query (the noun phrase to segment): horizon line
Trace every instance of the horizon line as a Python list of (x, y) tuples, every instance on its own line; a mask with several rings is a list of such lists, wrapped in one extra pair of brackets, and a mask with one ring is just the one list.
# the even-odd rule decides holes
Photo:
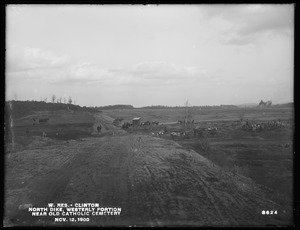
[[(131, 106), (134, 108), (154, 107), (186, 107), (185, 105), (151, 105), (135, 106), (131, 104), (119, 104), (101, 105), (95, 105), (97, 106), (88, 105), (90, 106), (78, 104), (70, 104), (73, 105), (84, 107), (100, 107), (119, 106)], [(215, 105), (217, 104), (203, 105), (191, 105), (187, 107), (194, 107), (217, 106), (245, 106), (249, 105), (249, 106), (253, 105), (257, 105), (260, 103), (249, 102), (245, 102), (247, 103), (231, 104), (221, 104)], [(69, 103), (60, 103), (54, 102), (54, 103), (49, 101), (49, 102), (34, 100), (18, 100), (12, 99), (14, 100), (5, 100), (5, 102), (15, 101), (26, 102), (41, 102), (55, 104), (64, 104), (69, 105)], [(274, 104), (272, 105), (277, 105), (284, 104), (295, 103), (292, 101), (288, 102), (283, 102)]]

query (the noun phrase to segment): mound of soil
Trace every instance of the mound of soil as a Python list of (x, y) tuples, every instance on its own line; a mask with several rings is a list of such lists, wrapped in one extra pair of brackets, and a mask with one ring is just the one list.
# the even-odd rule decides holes
[[(6, 172), (5, 177), (6, 185), (5, 214), (4, 219), (7, 226), (76, 226), (81, 225), (90, 226), (237, 226), (287, 225), (291, 223), (292, 215), (291, 210), (283, 210), (280, 205), (270, 199), (267, 193), (258, 186), (250, 179), (237, 174), (233, 176), (194, 151), (187, 151), (174, 141), (143, 135), (116, 135), (102, 137), (88, 138), (58, 145), (52, 145), (42, 149), (32, 149), (13, 153), (10, 158), (6, 159)], [(70, 222), (64, 223), (54, 222), (54, 217), (49, 216), (34, 218), (25, 211), (18, 208), (20, 205), (31, 204), (35, 207), (44, 207), (49, 203), (81, 203), (98, 203), (105, 207), (122, 207), (122, 212), (120, 216), (106, 216), (96, 217), (90, 216), (90, 222), (76, 223)], [(269, 216), (262, 215), (262, 210), (277, 210), (279, 215)]]

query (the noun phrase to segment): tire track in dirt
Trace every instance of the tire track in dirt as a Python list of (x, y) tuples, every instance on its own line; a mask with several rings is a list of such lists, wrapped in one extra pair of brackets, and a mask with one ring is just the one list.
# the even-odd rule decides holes
[[(272, 223), (278, 223), (276, 219), (263, 217), (257, 211), (261, 208), (273, 208), (276, 204), (267, 199), (265, 195), (247, 179), (238, 176), (232, 177), (222, 171), (219, 167), (212, 164), (207, 159), (192, 151), (187, 151), (173, 141), (142, 135), (129, 135), (125, 136), (110, 136), (98, 138), (90, 138), (66, 147), (62, 148), (61, 159), (65, 159), (61, 165), (57, 164), (51, 171), (35, 178), (29, 186), (29, 194), (35, 207), (42, 207), (48, 203), (62, 202), (67, 203), (99, 202), (102, 207), (122, 207), (122, 212), (120, 216), (110, 216), (90, 217), (90, 222), (81, 224), (92, 226), (165, 226), (163, 225), (174, 226), (185, 225), (202, 226), (258, 225)], [(20, 212), (13, 217), (28, 224), (28, 217)], [(77, 151), (69, 155), (69, 162), (64, 155), (68, 150)], [(53, 224), (53, 218), (44, 218), (49, 225)], [(38, 225), (31, 220), (31, 225)]]
[[(263, 208), (273, 209), (278, 206), (274, 205), (271, 207), (272, 202), (264, 200), (261, 193), (256, 193), (256, 188), (251, 189), (252, 193), (251, 195), (243, 194), (243, 191), (239, 190), (232, 181), (232, 187), (228, 190), (224, 189), (220, 193), (217, 188), (221, 185), (217, 181), (213, 183), (210, 183), (206, 180), (207, 176), (200, 176), (199, 171), (191, 170), (193, 168), (188, 166), (182, 169), (187, 170), (186, 174), (190, 174), (190, 176), (199, 181), (208, 197), (211, 198), (211, 203), (215, 208), (217, 210), (221, 210), (217, 213), (223, 212), (225, 214), (225, 218), (222, 220), (230, 219), (230, 212), (232, 216), (236, 216), (237, 213), (239, 213), (238, 218), (242, 221), (244, 217), (244, 221), (248, 219), (256, 220), (257, 223), (263, 223), (261, 217), (257, 207), (258, 205)], [(226, 208), (228, 211), (228, 207), (231, 207), (229, 212), (225, 212)], [(226, 199), (226, 197), (230, 197), (232, 199)], [(208, 172), (207, 170), (203, 170), (203, 172)], [(231, 183), (229, 180), (227, 183)], [(225, 203), (229, 203), (226, 206)], [(234, 177), (231, 178), (234, 180)]]
[[(209, 210), (209, 212), (203, 212), (202, 210), (202, 215), (207, 217), (211, 214), (209, 213), (214, 213), (213, 218), (215, 222), (216, 223), (221, 222), (219, 223), (223, 223), (227, 220), (223, 216), (219, 209), (222, 203), (218, 202), (218, 206), (217, 204), (218, 198), (217, 200), (213, 190), (214, 189), (210, 189), (204, 181), (198, 177), (195, 176), (195, 172), (184, 167), (183, 166), (183, 162), (178, 162), (176, 163), (171, 161), (171, 163), (176, 169), (176, 170), (180, 172), (181, 173), (177, 174), (177, 178), (181, 178), (184, 182), (183, 186), (192, 189), (197, 189), (197, 193), (192, 197), (195, 197), (194, 200), (198, 200), (198, 202), (204, 199), (206, 200), (201, 204), (207, 206), (207, 210)], [(180, 192), (180, 196), (185, 196), (184, 192)], [(180, 164), (181, 164), (180, 167), (176, 166)], [(191, 206), (190, 204), (186, 206)], [(190, 215), (190, 213), (187, 214)]]
[[(164, 153), (164, 147), (158, 150), (153, 147), (160, 147), (157, 143), (152, 145), (150, 140), (142, 148), (140, 154), (147, 155), (138, 163), (142, 164), (150, 179), (152, 188), (147, 191), (156, 191), (156, 200), (168, 200), (168, 202), (162, 202), (156, 207), (160, 212), (160, 216), (168, 212), (169, 217), (173, 215), (161, 204), (167, 203), (172, 204), (172, 209), (178, 209), (183, 210), (184, 205), (194, 211), (181, 212), (181, 216), (187, 219), (201, 219), (201, 224), (207, 223), (217, 225), (228, 225), (249, 224), (253, 224), (254, 219), (258, 225), (266, 223), (266, 219), (260, 215), (258, 206), (267, 209), (277, 207), (276, 204), (266, 199), (261, 192), (257, 193), (257, 188), (253, 187), (252, 194), (246, 194), (241, 190), (232, 181), (232, 188), (220, 188), (221, 184), (218, 179), (217, 166), (214, 170), (211, 163), (209, 168), (206, 160), (198, 160), (194, 158), (193, 154), (188, 153), (187, 151), (173, 150), (173, 155)], [(156, 181), (165, 177), (169, 177), (171, 185), (169, 184), (158, 190)], [(188, 194), (180, 193), (178, 195), (174, 194), (174, 187), (189, 188), (192, 192)], [(164, 164), (170, 166), (166, 171), (164, 167), (159, 169), (154, 163), (158, 157)], [(206, 206), (205, 210), (200, 206), (192, 204), (197, 202)], [(232, 196), (232, 189), (237, 190), (236, 196)], [(207, 178), (212, 178), (216, 178), (214, 182), (209, 182)], [(150, 160), (152, 156), (152, 161), (147, 164), (145, 158)], [(153, 148), (149, 151), (146, 150), (149, 146)], [(160, 193), (161, 189), (165, 189), (165, 192)], [(270, 221), (277, 221), (269, 217)], [(199, 166), (202, 166), (202, 170), (199, 170)], [(169, 196), (165, 196), (162, 194), (169, 194)], [(163, 146), (168, 146), (166, 142)], [(156, 221), (162, 223), (158, 220), (164, 218), (160, 218)], [(180, 196), (186, 199), (180, 199)], [(198, 166), (196, 171), (195, 166)], [(183, 200), (186, 202), (180, 202)]]
[[(31, 203), (36, 207), (47, 207), (47, 204), (50, 203), (63, 202), (61, 203), (67, 202), (63, 196), (65, 192), (66, 188), (69, 183), (71, 179), (78, 169), (85, 166), (88, 158), (94, 153), (90, 150), (85, 148), (85, 151), (78, 151), (77, 155), (72, 155), (67, 158), (69, 159), (66, 163), (66, 158), (63, 158), (63, 164), (57, 165), (51, 170), (45, 173), (42, 173), (41, 176), (33, 178), (28, 187), (29, 192), (28, 196)], [(10, 219), (16, 220), (21, 225), (27, 225), (32, 222), (32, 218), (29, 212), (18, 212)]]
[[(114, 205), (120, 206), (124, 204), (128, 203), (128, 197), (127, 184), (130, 184), (127, 171), (130, 164), (127, 164), (126, 159), (127, 155), (119, 153), (124, 150), (123, 145), (118, 144), (119, 140), (111, 140), (111, 136), (107, 138), (100, 138), (98, 142), (91, 140), (84, 143), (80, 146), (77, 154), (66, 163), (59, 168), (55, 168), (41, 177), (34, 179), (30, 185), (30, 199), (35, 207), (44, 207), (49, 203), (74, 203), (95, 202), (110, 207)], [(25, 225), (33, 220), (24, 212), (19, 212), (11, 219), (19, 219), (18, 224)], [(113, 220), (119, 217), (103, 217), (101, 221), (97, 221), (97, 224), (121, 223)], [(46, 222), (53, 222), (53, 218), (44, 218)], [(122, 192), (116, 192), (121, 189)], [(92, 220), (90, 224), (94, 224)]]
[[(152, 213), (156, 211), (153, 210), (160, 210), (160, 213), (157, 213), (159, 218), (156, 219), (156, 224), (162, 223), (163, 216), (169, 218), (173, 216), (173, 220), (175, 220), (179, 217), (186, 218), (185, 213), (180, 210), (184, 208), (182, 204), (178, 198), (178, 196), (170, 196), (172, 193), (173, 186), (167, 183), (166, 186), (160, 186), (159, 180), (163, 178), (168, 179), (174, 173), (168, 172), (170, 171), (165, 169), (163, 170), (159, 170), (150, 165), (149, 166), (143, 161), (143, 166), (146, 170), (150, 181), (151, 187), (147, 189), (150, 194), (154, 193), (152, 191), (157, 192), (153, 196), (155, 197), (154, 200), (159, 200), (158, 204), (155, 203), (153, 208)], [(140, 151), (145, 154), (149, 157), (149, 152), (144, 150)], [(177, 181), (173, 180), (175, 186)], [(163, 206), (163, 205), (170, 206), (167, 208)], [(190, 199), (183, 196), (184, 199)], [(163, 159), (160, 156), (159, 159)], [(171, 177), (173, 178), (177, 179), (179, 178)], [(161, 182), (164, 183), (164, 181)]]

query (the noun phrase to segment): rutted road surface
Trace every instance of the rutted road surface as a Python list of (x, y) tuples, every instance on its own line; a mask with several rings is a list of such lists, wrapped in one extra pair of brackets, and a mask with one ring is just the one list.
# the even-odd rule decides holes
[[(62, 225), (62, 223), (54, 223), (54, 217), (33, 217), (25, 210), (17, 210), (20, 204), (31, 203), (35, 207), (45, 207), (49, 203), (98, 203), (104, 207), (122, 207), (122, 212), (120, 216), (89, 216), (90, 222), (76, 223), (76, 225), (109, 226), (166, 226), (190, 225), (195, 226), (217, 226), (283, 224), (289, 223), (286, 216), (277, 204), (268, 199), (268, 195), (259, 188), (249, 179), (238, 175), (234, 176), (223, 171), (203, 157), (195, 152), (185, 150), (175, 142), (143, 135), (129, 135), (125, 135), (90, 138), (77, 141), (13, 153), (7, 161), (5, 199), (6, 203), (5, 224), (11, 226), (33, 225)], [(278, 210), (278, 216), (269, 216), (261, 215), (261, 210)], [(70, 222), (64, 225), (73, 225)]]

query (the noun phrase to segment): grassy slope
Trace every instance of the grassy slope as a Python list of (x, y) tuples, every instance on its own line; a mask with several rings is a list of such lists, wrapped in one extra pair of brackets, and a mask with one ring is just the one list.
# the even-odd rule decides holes
[[(58, 104), (39, 102), (12, 101), (6, 103), (5, 130), (5, 141), (8, 152), (10, 151), (12, 143), (14, 143), (16, 147), (24, 148), (32, 142), (36, 136), (41, 137), (42, 133), (46, 132), (48, 137), (64, 140), (73, 139), (90, 136), (94, 120), (94, 115), (96, 110), (84, 108), (74, 105)], [(49, 121), (45, 124), (37, 124), (33, 125), (33, 118), (37, 119), (45, 118), (49, 118)], [(30, 131), (28, 135), (25, 134), (26, 130)], [(60, 131), (59, 135), (55, 135), (59, 129)]]
[[(257, 119), (261, 120), (282, 119), (292, 119), (294, 114), (293, 108), (277, 108), (252, 108), (244, 109), (246, 108), (234, 109), (194, 109), (192, 113), (194, 121), (222, 121), (227, 120), (229, 121), (242, 119)], [(170, 122), (174, 121), (183, 120), (185, 113), (185, 109), (130, 109), (110, 110), (106, 110), (102, 112), (114, 118), (118, 117), (123, 118), (127, 121), (131, 121), (135, 117), (141, 117), (143, 121), (151, 121)]]
[[(293, 184), (293, 107), (273, 107), (271, 108), (245, 108), (229, 110), (211, 109), (194, 111), (193, 118), (202, 127), (218, 127), (218, 135), (214, 136), (209, 136), (205, 139), (201, 138), (195, 139), (185, 139), (177, 140), (181, 145), (188, 149), (192, 149), (204, 156), (225, 169), (234, 172), (238, 172), (246, 176), (251, 178), (256, 182), (270, 190), (270, 195), (281, 202), (282, 204), (286, 203), (292, 198)], [(156, 121), (165, 122), (176, 121), (184, 117), (184, 109), (132, 109), (130, 110), (120, 110), (104, 111), (104, 113), (115, 118), (120, 117), (129, 121), (134, 117), (142, 117), (142, 121)], [(288, 125), (282, 129), (266, 130), (259, 132), (254, 132), (247, 130), (241, 130), (239, 122), (235, 122), (241, 118), (248, 119), (251, 121), (264, 121), (280, 119), (284, 121), (289, 121)], [(163, 129), (162, 127), (144, 127), (128, 131), (131, 132), (149, 133)], [(182, 126), (177, 125), (168, 127), (170, 131), (180, 130)], [(207, 151), (202, 150), (204, 143), (209, 147)]]
[(52, 111), (67, 110), (67, 108), (74, 111), (96, 112), (96, 110), (89, 108), (80, 107), (79, 105), (68, 104), (58, 103), (49, 103), (33, 101), (10, 101), (5, 103), (5, 111), (8, 115), (12, 115), (13, 118), (19, 118), (38, 113), (39, 112)]

